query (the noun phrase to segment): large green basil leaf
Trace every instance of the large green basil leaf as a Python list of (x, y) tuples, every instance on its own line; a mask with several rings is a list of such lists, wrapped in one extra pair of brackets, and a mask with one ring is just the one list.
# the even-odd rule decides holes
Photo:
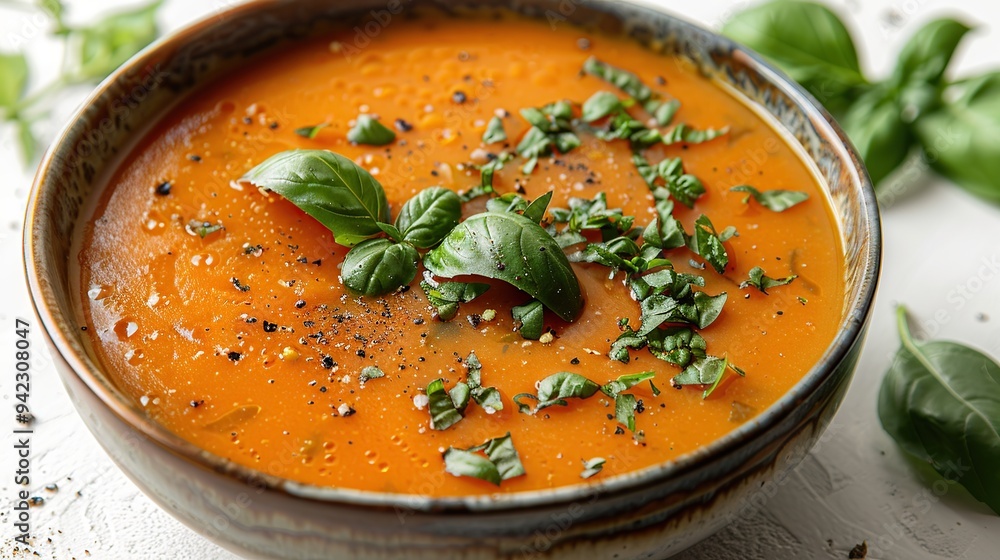
[(725, 23), (722, 33), (752, 48), (777, 65), (794, 79), (805, 87), (821, 102), (837, 114), (843, 112), (867, 82), (861, 72), (854, 43), (850, 33), (835, 13), (820, 4), (795, 0), (776, 0), (756, 6), (736, 14)]
[(424, 258), (424, 266), (435, 275), (448, 278), (463, 275), (477, 275), (504, 281), (529, 294), (566, 321), (574, 321), (582, 311), (583, 303), (579, 283), (566, 257), (558, 245), (543, 228), (529, 219), (514, 213), (484, 212), (471, 217), (452, 230), (439, 246), (428, 252)]
[(346, 246), (354, 245), (381, 232), (378, 222), (389, 222), (390, 211), (383, 188), (368, 172), (346, 157), (324, 150), (291, 150), (275, 154), (246, 173), (241, 180), (276, 192), (319, 221), (333, 232), (336, 242)]
[(25, 56), (19, 53), (15, 54), (0, 53), (0, 109), (8, 109), (14, 106), (24, 95), (28, 81), (29, 70)]
[(877, 184), (906, 159), (915, 141), (910, 129), (902, 120), (900, 106), (894, 97), (882, 87), (876, 87), (862, 95), (847, 112), (841, 123), (865, 163), (873, 183)]
[(76, 72), (81, 79), (89, 80), (102, 78), (109, 74), (133, 55), (154, 40), (158, 34), (156, 14), (164, 0), (157, 0), (141, 6), (112, 14), (90, 26), (72, 31), (73, 35), (79, 40), (79, 66)]
[(900, 52), (896, 67), (890, 81), (895, 87), (904, 87), (910, 82), (937, 84), (942, 80), (945, 71), (962, 39), (972, 29), (963, 23), (949, 18), (942, 18), (930, 22), (913, 34)]
[(1000, 72), (994, 72), (951, 86), (955, 99), (915, 122), (916, 132), (933, 168), (974, 194), (988, 200), (1000, 203), (1000, 159), (997, 155), (997, 148), (1000, 144)]
[(953, 342), (941, 341), (920, 342), (913, 338), (908, 327), (905, 308), (898, 307), (897, 317), (901, 346), (883, 380), (879, 396), (878, 411), (882, 426), (905, 451), (930, 464), (947, 479), (958, 481), (974, 496), (988, 505), (995, 513), (1000, 514), (1000, 392), (1000, 364), (979, 351)]
[(342, 267), (342, 276), (344, 284), (353, 291), (370, 296), (377, 296), (389, 293), (411, 282), (416, 274), (416, 266), (420, 256), (409, 243), (396, 243), (388, 239), (380, 238), (364, 241), (351, 249), (345, 257)]
[(403, 240), (421, 249), (429, 248), (440, 242), (458, 223), (461, 216), (461, 201), (455, 192), (441, 187), (430, 187), (422, 190), (405, 203), (396, 219), (395, 225), (402, 235)]

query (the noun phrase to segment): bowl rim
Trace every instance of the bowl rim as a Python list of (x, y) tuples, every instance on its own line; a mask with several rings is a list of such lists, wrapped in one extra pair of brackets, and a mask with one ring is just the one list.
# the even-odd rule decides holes
[(639, 490), (644, 486), (684, 475), (752, 440), (778, 423), (829, 378), (863, 336), (866, 323), (871, 314), (881, 268), (882, 242), (880, 218), (875, 192), (867, 172), (851, 141), (825, 108), (812, 95), (754, 51), (726, 37), (645, 0), (585, 0), (586, 7), (607, 13), (614, 4), (654, 11), (657, 15), (711, 36), (783, 94), (827, 137), (839, 140), (832, 146), (849, 174), (853, 189), (859, 189), (859, 216), (867, 227), (859, 292), (846, 308), (838, 332), (816, 364), (786, 393), (757, 416), (710, 443), (674, 459), (597, 481), (547, 489), (507, 493), (487, 493), (471, 496), (430, 497), (416, 494), (380, 492), (314, 485), (274, 476), (218, 456), (180, 438), (142, 413), (136, 405), (119, 398), (105, 382), (99, 368), (90, 369), (86, 359), (74, 350), (67, 327), (76, 322), (74, 317), (63, 317), (50, 291), (52, 285), (41, 265), (44, 247), (33, 234), (40, 222), (41, 191), (50, 179), (59, 152), (73, 137), (74, 123), (85, 118), (87, 110), (133, 69), (143, 67), (153, 56), (202, 33), (221, 21), (242, 17), (281, 4), (286, 0), (250, 0), (206, 14), (157, 39), (103, 80), (73, 114), (47, 150), (36, 172), (28, 199), (23, 232), (24, 268), (31, 301), (52, 348), (90, 392), (126, 425), (144, 435), (155, 444), (199, 466), (244, 483), (265, 480), (270, 488), (296, 498), (356, 507), (405, 508), (409, 511), (437, 511), (446, 510), (503, 512)]

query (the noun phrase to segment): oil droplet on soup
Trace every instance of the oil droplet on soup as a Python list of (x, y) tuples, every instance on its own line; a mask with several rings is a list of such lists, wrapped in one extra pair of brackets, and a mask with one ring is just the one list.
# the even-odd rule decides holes
[[(754, 111), (684, 64), (620, 38), (518, 19), (460, 20), (432, 15), (394, 23), (353, 57), (331, 45), (351, 45), (351, 31), (308, 41), (234, 72), (180, 103), (142, 139), (116, 171), (83, 232), (80, 287), (88, 333), (113, 380), (161, 425), (206, 450), (263, 472), (312, 484), (433, 496), (504, 493), (587, 483), (668, 461), (712, 442), (757, 415), (786, 393), (818, 360), (837, 332), (844, 296), (841, 235), (816, 178), (797, 152)], [(530, 128), (518, 111), (566, 99), (580, 104), (600, 90), (626, 95), (580, 68), (590, 55), (633, 72), (646, 84), (681, 104), (675, 120), (700, 129), (729, 127), (729, 134), (711, 142), (653, 147), (646, 153), (651, 161), (677, 156), (708, 191), (690, 209), (678, 204), (674, 214), (688, 231), (702, 212), (720, 229), (734, 225), (740, 235), (725, 242), (732, 263), (723, 276), (696, 266), (686, 248), (667, 253), (677, 271), (705, 276), (707, 294), (729, 293), (717, 322), (701, 332), (711, 350), (747, 372), (727, 379), (705, 400), (700, 386), (669, 389), (679, 369), (642, 349), (628, 365), (607, 358), (623, 317), (639, 325), (639, 309), (619, 275), (609, 280), (607, 267), (573, 264), (586, 299), (583, 315), (572, 324), (545, 317), (554, 334), (544, 342), (522, 340), (509, 310), (531, 298), (497, 282), (448, 323), (437, 319), (418, 285), (380, 298), (360, 297), (345, 290), (339, 269), (347, 252), (324, 226), (279, 196), (235, 181), (272, 154), (295, 148), (333, 150), (368, 170), (385, 189), (394, 216), (412, 195), (434, 184), (461, 192), (479, 183), (481, 174), (469, 163), (514, 147)], [(656, 215), (649, 189), (636, 171), (627, 141), (608, 142), (581, 132), (581, 146), (567, 153), (541, 158), (532, 174), (522, 174), (518, 159), (494, 174), (498, 193), (520, 192), (528, 201), (551, 190), (551, 207), (566, 207), (569, 197), (591, 198), (600, 193), (643, 226)], [(643, 371), (655, 371), (659, 397), (644, 383), (629, 390), (638, 401), (635, 437), (615, 420), (615, 401), (601, 393), (528, 415), (519, 413), (513, 395), (537, 392), (537, 381), (559, 371), (578, 373), (600, 383)], [(482, 383), (500, 390), (505, 408), (491, 413), (472, 403), (461, 421), (445, 431), (431, 430), (426, 386), (439, 378), (450, 388), (467, 377), (464, 360), (473, 351), (482, 362)], [(495, 485), (445, 474), (442, 452), (450, 447), (466, 449), (510, 432), (526, 474)], [(728, 189), (739, 184), (807, 192), (810, 200), (784, 212), (772, 212)], [(385, 147), (348, 143), (347, 132), (360, 114), (374, 115), (397, 136)], [(738, 286), (757, 265), (774, 278), (797, 274), (797, 281), (764, 294)], [(507, 140), (487, 147), (480, 138), (495, 115), (502, 121)], [(581, 463), (596, 457), (606, 459), (602, 470), (584, 481)], [(385, 376), (359, 382), (363, 367), (377, 366)], [(209, 233), (187, 230), (193, 219), (220, 228)], [(326, 124), (312, 139), (295, 133), (296, 128)], [(464, 205), (466, 216), (483, 210), (482, 198)]]

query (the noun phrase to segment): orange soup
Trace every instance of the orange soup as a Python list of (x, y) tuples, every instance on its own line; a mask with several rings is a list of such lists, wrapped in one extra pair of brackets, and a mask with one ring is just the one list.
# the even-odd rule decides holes
[[(831, 343), (841, 318), (844, 285), (841, 237), (829, 203), (809, 165), (762, 117), (733, 95), (680, 61), (650, 51), (626, 39), (509, 17), (477, 20), (430, 16), (393, 23), (361, 49), (350, 32), (301, 43), (218, 81), (180, 104), (125, 157), (85, 227), (79, 261), (85, 320), (97, 354), (116, 383), (156, 422), (207, 451), (260, 471), (314, 485), (439, 496), (519, 492), (592, 482), (677, 458), (717, 439), (766, 409), (802, 378)], [(387, 294), (366, 296), (345, 287), (344, 278), (371, 279), (387, 271), (346, 270), (348, 247), (289, 194), (243, 176), (270, 157), (296, 149), (338, 154), (381, 184), (393, 220), (408, 199), (432, 185), (463, 193), (489, 182), (481, 168), (500, 158), (492, 178), (493, 192), (461, 202), (462, 220), (484, 213), (491, 195), (490, 211), (515, 213), (524, 233), (568, 234), (564, 209), (605, 194), (611, 226), (570, 232), (586, 239), (563, 247), (579, 289), (578, 314), (529, 305), (533, 295), (495, 276), (428, 277), (431, 293), (438, 282), (487, 283), (487, 292), (445, 310), (420, 287), (427, 271), (418, 261), (416, 276)], [(692, 280), (658, 295), (637, 294), (629, 285), (660, 270)], [(679, 242), (650, 252), (649, 233), (665, 226), (661, 202), (683, 231)], [(491, 441), (513, 448), (517, 469), (507, 469), (479, 445)], [(545, 214), (524, 204), (552, 192)], [(441, 254), (449, 240), (435, 248), (419, 247), (406, 255)], [(382, 137), (372, 141), (358, 130), (373, 122)], [(634, 374), (644, 374), (595, 391), (597, 386)], [(663, 337), (683, 332), (705, 343)], [(367, 234), (393, 245), (392, 232)], [(632, 160), (636, 152), (649, 164), (644, 170)], [(695, 222), (704, 214), (715, 230)], [(472, 352), (482, 366), (469, 369)], [(480, 468), (503, 475), (476, 476)]]

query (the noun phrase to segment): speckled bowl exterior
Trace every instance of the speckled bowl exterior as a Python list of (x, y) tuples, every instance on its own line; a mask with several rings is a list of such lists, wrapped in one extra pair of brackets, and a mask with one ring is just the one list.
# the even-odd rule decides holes
[[(103, 83), (83, 106), (51, 148), (39, 170), (29, 202), (25, 230), (25, 264), (30, 293), (53, 350), (66, 389), (89, 428), (122, 470), (151, 498), (192, 529), (224, 547), (250, 558), (510, 559), (541, 558), (667, 558), (706, 537), (733, 519), (761, 507), (817, 440), (839, 405), (857, 362), (875, 292), (881, 256), (880, 225), (874, 193), (863, 166), (840, 129), (814, 99), (756, 55), (722, 37), (639, 2), (511, 0), (452, 2), (428, 0), (257, 0), (220, 11), (148, 47)], [(842, 327), (820, 362), (779, 402), (721, 439), (675, 461), (580, 486), (495, 497), (435, 498), (305, 486), (236, 465), (196, 448), (153, 423), (107, 379), (80, 329), (80, 291), (73, 285), (74, 233), (83, 219), (85, 204), (106, 187), (105, 177), (149, 125), (201, 85), (272, 50), (332, 28), (362, 26), (376, 18), (410, 18), (428, 4), (441, 12), (432, 17), (461, 17), (470, 10), (507, 8), (556, 24), (574, 24), (604, 32), (628, 34), (651, 49), (678, 56), (760, 109), (812, 161), (825, 182), (844, 234), (847, 289)]]

